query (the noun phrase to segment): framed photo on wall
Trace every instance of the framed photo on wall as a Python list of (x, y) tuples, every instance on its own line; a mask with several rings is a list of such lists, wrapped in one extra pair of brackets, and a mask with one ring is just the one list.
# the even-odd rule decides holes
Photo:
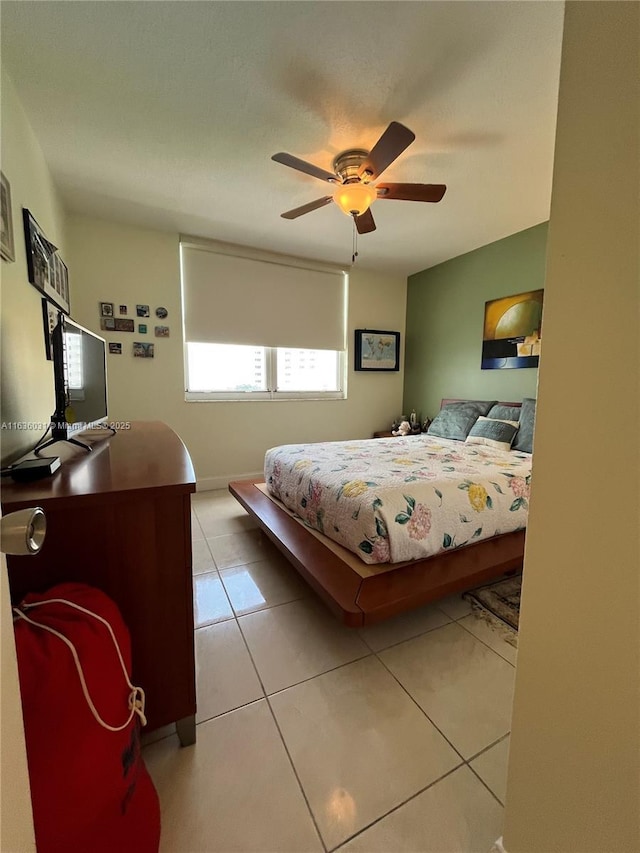
[(59, 319), (59, 308), (52, 304), (45, 297), (42, 300), (43, 321), (45, 348), (45, 352), (47, 360), (53, 360), (52, 339), (53, 331), (57, 324)]
[(356, 371), (398, 371), (400, 362), (400, 333), (393, 331), (370, 330), (364, 329), (355, 329), (355, 362), (354, 367)]
[(28, 274), (29, 281), (46, 297), (65, 313), (69, 315), (70, 309), (68, 270), (57, 253), (57, 247), (47, 240), (42, 230), (28, 209), (23, 208), (23, 218), (25, 237)]
[(9, 182), (4, 174), (0, 172), (0, 220), (1, 224), (0, 235), (0, 255), (5, 261), (15, 261), (14, 241), (11, 196), (11, 191)]

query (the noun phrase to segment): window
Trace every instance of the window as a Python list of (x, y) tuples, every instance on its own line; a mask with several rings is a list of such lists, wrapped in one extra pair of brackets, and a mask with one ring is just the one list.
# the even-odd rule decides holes
[(81, 334), (69, 332), (65, 332), (64, 338), (67, 367), (67, 393), (69, 401), (79, 401), (85, 399), (83, 367), (84, 363), (83, 352), (83, 342)]
[(321, 398), (338, 399), (344, 397), (343, 388), (344, 360), (340, 351), (289, 348), (276, 348), (240, 345), (201, 343), (187, 343), (187, 400), (205, 400)]
[(345, 397), (345, 334), (348, 279), (344, 269), (247, 249), (226, 246), (209, 241), (181, 238), (181, 273), (185, 344), (186, 400), (283, 399), (339, 399)]

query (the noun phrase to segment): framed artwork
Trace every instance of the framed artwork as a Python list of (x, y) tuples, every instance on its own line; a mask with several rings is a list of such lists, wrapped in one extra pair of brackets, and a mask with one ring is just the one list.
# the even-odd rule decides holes
[(134, 342), (133, 347), (133, 353), (134, 357), (143, 358), (154, 358), (154, 344), (150, 343)]
[(123, 315), (127, 315), (128, 311), (127, 305), (123, 304), (119, 305), (119, 314), (125, 316)]
[(52, 333), (58, 322), (59, 318), (59, 309), (45, 298), (42, 301), (43, 323), (45, 347), (45, 352), (47, 360), (53, 360), (52, 339)]
[(136, 313), (137, 317), (145, 318), (150, 316), (150, 310), (148, 305), (136, 304)]
[(541, 345), (543, 298), (544, 291), (540, 289), (497, 299), (485, 303), (481, 367), (483, 369), (525, 368), (538, 367)]
[(116, 318), (114, 320), (114, 325), (115, 331), (135, 332), (134, 319)]
[(46, 297), (61, 309), (65, 314), (69, 314), (70, 306), (68, 271), (66, 266), (57, 253), (57, 247), (47, 240), (42, 230), (28, 209), (23, 208), (23, 220), (25, 236), (27, 264), (29, 281)]
[(122, 343), (118, 342), (109, 342), (108, 346), (110, 354), (122, 354)]
[(170, 327), (166, 326), (155, 326), (154, 333), (155, 331), (155, 337), (170, 337)]
[(400, 333), (393, 331), (370, 330), (364, 329), (355, 329), (355, 371), (398, 371), (400, 362)]
[(114, 304), (107, 302), (99, 302), (100, 312), (101, 317), (114, 317)]
[(0, 172), (0, 255), (4, 260), (12, 262), (15, 261), (15, 252), (10, 184), (4, 174)]
[(138, 333), (141, 334), (147, 334), (147, 324), (138, 324)]
[(106, 331), (114, 331), (116, 328), (116, 320), (111, 317), (102, 317), (100, 321), (100, 326), (101, 330)]

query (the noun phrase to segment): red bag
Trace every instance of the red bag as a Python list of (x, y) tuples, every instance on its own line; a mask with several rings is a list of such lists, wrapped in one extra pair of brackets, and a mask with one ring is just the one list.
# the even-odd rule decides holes
[(140, 722), (144, 723), (144, 692), (130, 684), (131, 656), (129, 633), (114, 602), (98, 590), (82, 584), (68, 583), (59, 585), (42, 594), (28, 594), (18, 609), (14, 607), (16, 644), (34, 820), (38, 853), (129, 853), (157, 853), (160, 835), (160, 813), (157, 793), (140, 755)]

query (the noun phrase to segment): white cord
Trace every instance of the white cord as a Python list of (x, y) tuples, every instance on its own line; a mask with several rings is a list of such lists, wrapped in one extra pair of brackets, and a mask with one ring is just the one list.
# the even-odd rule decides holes
[(21, 609), (13, 607), (14, 614), (28, 623), (44, 630), (56, 636), (64, 642), (70, 650), (79, 676), (84, 696), (91, 711), (97, 722), (106, 729), (113, 732), (120, 732), (129, 725), (135, 714), (140, 717), (141, 725), (145, 726), (147, 722), (144, 712), (145, 708), (145, 693), (141, 687), (136, 687), (130, 682), (120, 649), (110, 624), (104, 618), (77, 604), (63, 599), (51, 599), (27, 604), (23, 602), (22, 606), (25, 610), (44, 605), (56, 603), (64, 604), (95, 618), (107, 627), (117, 652), (121, 667), (127, 684), (131, 691), (129, 695), (128, 706), (130, 710), (129, 717), (123, 725), (116, 727), (110, 726), (100, 716), (90, 696), (80, 661), (74, 645), (62, 634), (51, 627), (30, 619)]

